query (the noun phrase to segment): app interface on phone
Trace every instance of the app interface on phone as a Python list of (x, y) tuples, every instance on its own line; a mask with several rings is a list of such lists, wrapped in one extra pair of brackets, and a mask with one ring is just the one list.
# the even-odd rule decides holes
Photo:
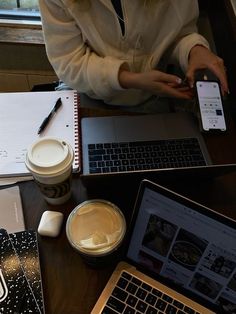
[(200, 109), (203, 127), (204, 130), (214, 129), (218, 129), (225, 130), (226, 128), (223, 110), (221, 96), (219, 87), (218, 83), (214, 82), (209, 82), (197, 82), (197, 89)]

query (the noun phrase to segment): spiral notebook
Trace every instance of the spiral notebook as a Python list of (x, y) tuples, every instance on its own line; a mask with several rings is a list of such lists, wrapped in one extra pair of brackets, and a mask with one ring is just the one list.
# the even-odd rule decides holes
[[(29, 175), (29, 172), (25, 166), (24, 162), (27, 149), (33, 142), (42, 137), (49, 136), (60, 138), (70, 143), (74, 150), (75, 156), (73, 166), (74, 172), (80, 172), (80, 139), (79, 96), (75, 90), (67, 90), (65, 91), (32, 92), (0, 93), (0, 177), (19, 176)], [(62, 101), (62, 105), (54, 115), (44, 131), (38, 135), (38, 129), (44, 119), (48, 116), (59, 97)]]
[[(9, 233), (9, 237), (11, 241), (17, 255), (20, 261), (21, 266), (23, 270), (27, 280), (30, 288), (35, 298), (36, 302), (41, 314), (45, 313), (44, 304), (43, 290), (41, 274), (40, 260), (38, 244), (37, 232), (33, 230), (25, 230), (25, 231), (13, 233)], [(22, 305), (24, 308), (26, 307), (24, 303), (27, 303), (27, 299), (25, 297)]]
[(0, 299), (0, 313), (30, 313), (41, 314), (41, 312), (35, 296), (27, 278), (18, 255), (14, 247), (9, 235), (5, 229), (0, 229), (0, 292), (1, 290)]

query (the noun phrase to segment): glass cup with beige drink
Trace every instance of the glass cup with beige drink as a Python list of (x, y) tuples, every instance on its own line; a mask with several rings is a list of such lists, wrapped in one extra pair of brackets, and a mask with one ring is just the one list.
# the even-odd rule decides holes
[(71, 189), (72, 167), (74, 156), (73, 150), (69, 143), (65, 142), (64, 140), (52, 137), (44, 137), (38, 140), (28, 148), (25, 162), (26, 166), (33, 176), (43, 195), (46, 201), (50, 204), (56, 205), (65, 203), (71, 196)]
[(99, 199), (95, 199), (86, 201), (77, 206), (71, 213), (68, 218), (66, 226), (66, 233), (69, 241), (73, 248), (79, 252), (86, 262), (92, 266), (101, 266), (113, 258), (117, 252), (124, 238), (126, 230), (126, 222), (123, 214), (118, 207), (108, 201)]

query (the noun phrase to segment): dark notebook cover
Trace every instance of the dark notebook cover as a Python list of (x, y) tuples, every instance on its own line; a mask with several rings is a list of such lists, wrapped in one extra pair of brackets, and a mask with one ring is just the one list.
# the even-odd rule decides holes
[(40, 265), (38, 245), (37, 235), (36, 231), (30, 230), (10, 234), (9, 235), (17, 254), (19, 258), (24, 272), (28, 281), (30, 287), (34, 295), (39, 308), (42, 314), (44, 313), (43, 292), (42, 286)]
[(35, 298), (30, 287), (25, 274), (21, 265), (20, 260), (16, 252), (8, 234), (5, 229), (0, 229), (0, 314), (13, 313), (32, 313), (36, 314), (41, 312), (38, 306)]

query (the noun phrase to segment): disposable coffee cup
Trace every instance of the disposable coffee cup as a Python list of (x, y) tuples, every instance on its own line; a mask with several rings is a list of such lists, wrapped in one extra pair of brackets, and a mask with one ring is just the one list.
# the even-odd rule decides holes
[(70, 144), (61, 139), (52, 137), (44, 137), (35, 142), (28, 148), (25, 161), (26, 168), (30, 171), (42, 193), (46, 201), (50, 204), (56, 205), (65, 203), (71, 196), (72, 165), (74, 157), (74, 153)]
[(93, 200), (86, 201), (77, 206), (70, 214), (67, 220), (66, 227), (66, 233), (68, 240), (71, 245), (82, 257), (86, 263), (94, 267), (105, 265), (114, 259), (121, 245), (125, 235), (126, 229), (126, 223), (124, 215), (118, 207), (112, 203), (108, 201), (100, 199), (95, 199)]

